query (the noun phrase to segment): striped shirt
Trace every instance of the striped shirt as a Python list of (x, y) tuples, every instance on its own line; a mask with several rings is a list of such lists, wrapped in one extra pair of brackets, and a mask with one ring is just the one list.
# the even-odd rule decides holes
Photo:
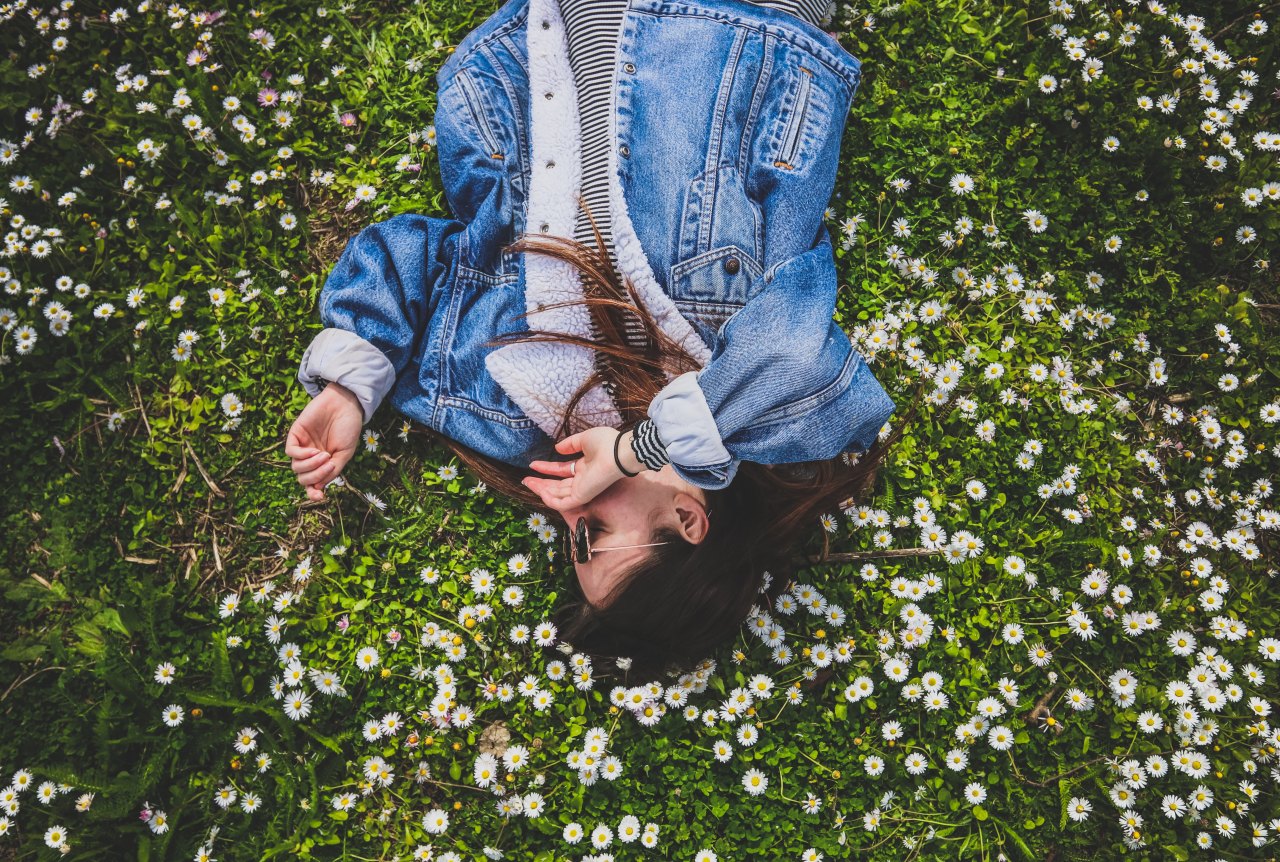
[[(565, 25), (570, 63), (578, 93), (581, 142), (581, 193), (601, 233), (610, 256), (616, 265), (610, 222), (608, 167), (610, 93), (621, 25), (628, 0), (559, 0)], [(750, 0), (757, 5), (774, 8), (797, 16), (817, 27), (830, 18), (833, 0)], [(575, 239), (594, 248), (595, 244), (590, 222), (580, 209), (575, 228)]]

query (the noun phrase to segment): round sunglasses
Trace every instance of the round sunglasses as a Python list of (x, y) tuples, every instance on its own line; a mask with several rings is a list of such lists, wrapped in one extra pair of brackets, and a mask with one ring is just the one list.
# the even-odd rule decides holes
[(599, 548), (592, 548), (590, 542), (590, 533), (586, 518), (581, 516), (577, 521), (575, 528), (572, 532), (566, 531), (564, 535), (564, 549), (566, 558), (570, 559), (577, 563), (585, 563), (590, 561), (594, 553), (612, 550), (630, 549), (669, 544), (667, 542)]
[[(585, 563), (590, 561), (594, 553), (607, 551), (651, 547), (669, 544), (671, 542), (663, 542), (599, 548), (592, 548), (590, 541), (590, 531), (585, 517), (580, 517), (576, 523), (575, 528), (572, 532), (566, 531), (564, 535), (563, 548), (566, 558), (578, 563)], [(706, 517), (710, 518), (711, 510), (707, 509)]]

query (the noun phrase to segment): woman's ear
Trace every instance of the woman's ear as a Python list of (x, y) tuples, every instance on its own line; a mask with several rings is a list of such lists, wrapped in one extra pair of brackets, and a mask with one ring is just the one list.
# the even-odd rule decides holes
[(675, 527), (684, 539), (693, 544), (700, 544), (707, 535), (709, 528), (709, 522), (704, 507), (693, 496), (683, 492), (675, 494), (673, 509), (676, 521)]

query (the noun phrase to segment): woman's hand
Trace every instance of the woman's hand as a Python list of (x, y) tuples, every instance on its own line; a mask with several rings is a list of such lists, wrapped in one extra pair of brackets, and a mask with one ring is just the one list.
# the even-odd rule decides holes
[(298, 480), (306, 489), (308, 498), (314, 501), (324, 500), (324, 487), (336, 478), (354, 454), (363, 427), (363, 411), (357, 398), (351, 391), (331, 381), (307, 406), (299, 415), (288, 432), (285, 451), (292, 460), (292, 468)]
[[(532, 461), (529, 468), (557, 479), (538, 476), (524, 478), (521, 482), (540, 497), (545, 505), (557, 511), (563, 512), (585, 505), (622, 477), (614, 459), (614, 445), (619, 433), (617, 429), (602, 426), (588, 429), (556, 443), (556, 451), (564, 455), (580, 453), (582, 457), (573, 461)], [(625, 455), (631, 455), (628, 440), (622, 440), (621, 447), (626, 449)]]

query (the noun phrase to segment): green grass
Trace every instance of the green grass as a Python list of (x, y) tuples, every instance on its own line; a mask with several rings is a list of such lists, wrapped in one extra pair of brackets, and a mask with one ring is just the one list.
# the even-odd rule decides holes
[[(652, 727), (610, 700), (615, 686), (647, 683), (598, 666), (589, 690), (557, 678), (542, 650), (507, 633), (548, 619), (565, 579), (522, 512), (451, 470), (448, 449), (385, 408), (370, 425), (381, 440), (355, 458), (324, 504), (306, 503), (282, 453), (286, 429), (308, 399), (294, 378), (327, 271), (357, 229), (398, 212), (446, 212), (430, 136), (436, 68), (495, 5), (361, 3), (320, 13), (276, 1), (175, 28), (163, 5), (116, 23), (74, 7), (64, 30), (21, 11), (0, 25), (0, 211), (14, 252), (0, 259), (0, 305), (16, 319), (0, 336), (0, 585), (0, 775), (31, 774), (0, 844), (0, 859), (54, 858), (45, 831), (65, 826), (71, 859), (189, 859), (206, 847), (215, 859), (409, 859), (421, 845), (471, 860), (496, 847), (510, 859), (650, 858), (799, 859), (810, 848), (830, 859), (1255, 859), (1275, 856), (1277, 669), (1263, 648), (1280, 633), (1274, 594), (1277, 431), (1277, 216), (1275, 4), (1168, 5), (1168, 15), (1117, 0), (1077, 3), (1070, 19), (1035, 5), (944, 0), (841, 9), (833, 26), (865, 71), (849, 120), (829, 225), (840, 250), (840, 318), (885, 385), (901, 398), (950, 359), (964, 364), (959, 385), (908, 428), (874, 493), (807, 548), (848, 555), (922, 546), (920, 511), (949, 536), (981, 540), (972, 556), (839, 561), (795, 573), (845, 618), (769, 609), (792, 656), (782, 663), (748, 627), (696, 677), (658, 682), (682, 693)], [(295, 721), (271, 687), (288, 672), (262, 627), (275, 612), (305, 667), (331, 673), (344, 692), (327, 695), (309, 680), (310, 713)], [(544, 800), (541, 816), (504, 816), (472, 776), (480, 754), (520, 744), (529, 762), (500, 785)], [(566, 759), (583, 746), (602, 727), (621, 776), (585, 784)], [(1179, 69), (1195, 52), (1171, 15), (1196, 13), (1232, 68)], [(427, 717), (445, 663), (473, 723), (440, 730)], [(1181, 726), (1168, 687), (1220, 657), (1215, 689), (1192, 692), (1198, 718)], [(959, 741), (957, 731), (993, 703), (1013, 745)], [(744, 720), (707, 716), (762, 674), (773, 687)], [(486, 700), (486, 689), (531, 675), (555, 702)], [(1050, 29), (1059, 25), (1105, 66), (1088, 84)], [(1112, 801), (1127, 759), (1155, 766), (1125, 810)], [(1205, 108), (1225, 110), (1238, 89), (1253, 96), (1226, 129), (1201, 130)], [(626, 815), (659, 828), (653, 849), (620, 837)], [(58, 94), (82, 113), (50, 138), (47, 129)], [(1203, 811), (1164, 816), (1168, 795), (1189, 806), (1201, 785), (1213, 794)], [(1159, 764), (1193, 749), (1206, 764), (1199, 778)], [(404, 726), (368, 741), (362, 726), (396, 711)], [(908, 698), (934, 672), (945, 709)], [(74, 315), (61, 337), (42, 310), (54, 299)], [(887, 262), (891, 245), (929, 269), (922, 278)], [(258, 106), (262, 86), (299, 94), (289, 105)], [(433, 809), (448, 811), (449, 828), (431, 836), (422, 820)], [(199, 335), (187, 362), (171, 357), (183, 330)], [(1097, 632), (1089, 640), (1072, 633), (1074, 602)], [(476, 595), (470, 574), (491, 572), (500, 591)], [(1135, 678), (1133, 703), (1110, 690), (1120, 672)], [(394, 774), (386, 787), (363, 771), (375, 756)], [(1137, 104), (1181, 90), (1171, 114)], [(182, 127), (196, 113), (215, 133), (203, 142)], [(141, 91), (118, 92), (117, 74), (148, 76)], [(358, 670), (360, 649), (378, 647), (378, 668)], [(157, 833), (138, 817), (148, 804), (168, 826)], [(590, 846), (598, 823), (615, 834), (607, 850)], [(756, 796), (741, 781), (754, 768), (769, 782)], [(35, 799), (42, 782), (65, 785), (49, 804)], [(1101, 596), (1081, 581), (1101, 569), (1109, 579)], [(359, 185), (375, 186), (376, 198), (347, 209)], [(254, 749), (235, 750), (240, 729), (257, 729)], [(1176, 630), (1196, 640), (1189, 656), (1169, 642)], [(1078, 796), (1093, 806), (1083, 823), (1067, 811)], [(221, 407), (228, 392), (243, 403), (237, 423)], [(1095, 701), (1086, 712), (1070, 708), (1072, 688)], [(1200, 75), (1212, 75), (1218, 98), (1200, 98)], [(232, 124), (240, 113), (257, 127), (249, 141)], [(499, 599), (509, 585), (524, 589), (518, 608)], [(971, 195), (950, 190), (956, 173), (972, 178)], [(1048, 229), (1031, 232), (1025, 210), (1042, 213)], [(172, 684), (153, 680), (163, 662), (176, 666)], [(163, 146), (152, 163), (138, 146), (145, 138)], [(1030, 440), (1041, 444), (1030, 465), (1016, 463)], [(944, 763), (952, 748), (968, 755), (959, 771)], [(175, 728), (161, 718), (170, 703), (184, 712)], [(226, 596), (241, 596), (234, 616), (218, 614)], [(249, 37), (259, 27), (275, 38), (269, 50)], [(1163, 720), (1155, 733), (1138, 726), (1146, 712)], [(1186, 545), (1201, 523), (1215, 538)], [(1124, 810), (1143, 818), (1126, 836)], [(824, 667), (823, 650), (849, 649)]]

